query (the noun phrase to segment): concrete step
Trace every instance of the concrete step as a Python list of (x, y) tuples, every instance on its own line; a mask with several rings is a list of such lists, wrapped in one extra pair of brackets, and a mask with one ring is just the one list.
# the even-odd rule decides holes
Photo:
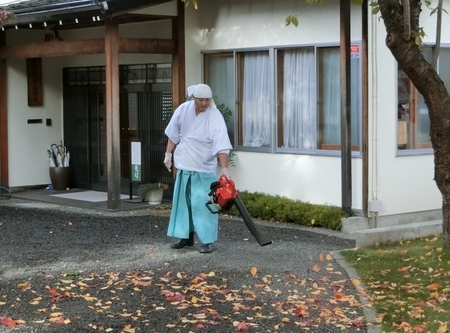
[(433, 221), (421, 222), (387, 227), (383, 227), (371, 229), (360, 230), (355, 233), (356, 247), (360, 248), (373, 246), (379, 244), (385, 244), (391, 242), (393, 242), (438, 234), (442, 234), (442, 220), (435, 220)]

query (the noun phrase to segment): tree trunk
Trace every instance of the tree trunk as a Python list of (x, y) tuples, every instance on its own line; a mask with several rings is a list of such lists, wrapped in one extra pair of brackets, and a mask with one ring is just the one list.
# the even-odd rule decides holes
[(442, 195), (443, 233), (445, 246), (450, 248), (450, 131), (450, 99), (449, 94), (439, 76), (432, 66), (422, 56), (417, 39), (419, 32), (419, 17), (421, 9), (421, 0), (410, 0), (412, 38), (404, 39), (403, 9), (399, 0), (378, 0), (380, 11), (385, 24), (387, 33), (386, 42), (387, 46), (401, 67), (422, 95), (427, 106), (430, 118), (430, 135), (434, 153), (435, 170), (434, 177), (436, 184)]

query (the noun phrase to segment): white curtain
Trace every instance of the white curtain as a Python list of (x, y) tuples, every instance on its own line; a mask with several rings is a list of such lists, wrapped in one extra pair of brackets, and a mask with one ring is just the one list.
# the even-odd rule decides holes
[(242, 107), (243, 113), (243, 128), (244, 146), (261, 147), (270, 147), (271, 129), (270, 105), (269, 63), (269, 56), (268, 52), (249, 52), (244, 54), (244, 70)]
[(283, 90), (283, 148), (316, 149), (316, 92), (315, 77), (316, 75), (314, 50), (311, 48), (302, 48), (304, 49), (288, 50), (284, 51), (283, 66), (284, 67)]
[(322, 103), (321, 118), (320, 122), (322, 130), (322, 134), (321, 143), (326, 144), (341, 144), (340, 112), (341, 107), (340, 98), (340, 56), (338, 48), (331, 48), (329, 49), (321, 49), (321, 56), (321, 85), (320, 98)]

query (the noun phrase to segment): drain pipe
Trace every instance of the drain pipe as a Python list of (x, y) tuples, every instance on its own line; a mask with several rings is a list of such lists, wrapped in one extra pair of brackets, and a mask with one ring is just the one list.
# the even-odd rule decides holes
[(372, 134), (371, 163), (370, 162), (371, 170), (371, 198), (368, 205), (368, 209), (370, 213), (369, 227), (374, 228), (378, 228), (378, 215), (381, 210), (381, 201), (378, 201), (378, 125), (377, 121), (378, 121), (377, 113), (378, 105), (377, 62), (377, 20), (376, 15), (372, 15), (371, 26), (371, 67), (372, 71), (371, 80), (372, 84), (371, 101), (371, 112)]

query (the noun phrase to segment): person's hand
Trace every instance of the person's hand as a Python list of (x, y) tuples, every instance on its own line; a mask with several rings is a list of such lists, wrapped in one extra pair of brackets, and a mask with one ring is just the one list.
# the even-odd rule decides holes
[(229, 179), (231, 179), (231, 176), (229, 172), (228, 168), (222, 168), (222, 170), (221, 174), (224, 175)]
[(165, 156), (164, 163), (169, 172), (171, 171), (172, 163), (172, 153), (165, 153)]

